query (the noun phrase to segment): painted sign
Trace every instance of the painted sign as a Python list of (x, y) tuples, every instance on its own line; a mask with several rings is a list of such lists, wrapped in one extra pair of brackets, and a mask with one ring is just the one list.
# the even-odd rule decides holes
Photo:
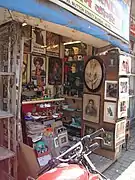
[[(101, 25), (103, 28), (103, 26), (116, 34), (120, 36), (126, 40), (129, 41), (129, 28), (130, 8), (130, 0), (49, 0), (52, 2), (64, 8), (81, 17), (85, 19), (89, 19), (91, 22), (93, 19), (93, 23), (97, 23)], [(44, 0), (40, 0), (38, 1), (42, 1)]]

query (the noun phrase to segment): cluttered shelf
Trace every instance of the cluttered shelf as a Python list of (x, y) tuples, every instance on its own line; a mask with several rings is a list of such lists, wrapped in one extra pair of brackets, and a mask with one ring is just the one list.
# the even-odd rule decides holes
[(58, 98), (54, 99), (50, 99), (38, 100), (27, 101), (23, 101), (22, 104), (35, 104), (42, 103), (51, 102), (64, 101), (66, 99), (62, 98)]
[(63, 98), (67, 99), (80, 100), (81, 102), (82, 98), (82, 97), (71, 96), (63, 95)]

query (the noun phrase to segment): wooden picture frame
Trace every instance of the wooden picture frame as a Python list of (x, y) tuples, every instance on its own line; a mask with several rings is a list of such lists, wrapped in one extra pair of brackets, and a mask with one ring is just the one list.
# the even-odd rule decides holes
[(100, 103), (101, 99), (100, 95), (96, 95), (85, 93), (83, 95), (83, 119), (87, 121), (95, 123), (99, 123), (100, 115)]
[(87, 123), (84, 123), (83, 126), (83, 135), (89, 135), (95, 132), (97, 130), (95, 128), (91, 127), (91, 125)]
[(116, 120), (117, 105), (117, 104), (118, 103), (114, 102), (105, 101), (104, 104), (104, 122), (113, 123), (114, 124)]
[(125, 142), (126, 130), (126, 119), (124, 119), (116, 123), (115, 130), (115, 148), (121, 145)]
[(45, 54), (46, 54), (46, 31), (43, 30), (39, 28), (35, 27), (36, 28), (32, 28), (32, 34), (31, 49), (32, 53)]
[(46, 52), (48, 56), (59, 57), (60, 55), (60, 36), (57, 34), (50, 32), (47, 31), (46, 34), (46, 44), (47, 48), (46, 46)]
[(126, 75), (130, 73), (131, 73), (131, 57), (130, 56), (120, 55), (119, 58), (119, 75)]
[(116, 101), (118, 96), (118, 82), (116, 81), (110, 81), (106, 80), (105, 83), (105, 91), (104, 98), (105, 100)]
[(102, 137), (104, 140), (104, 142), (101, 142), (101, 147), (104, 149), (110, 150), (114, 150), (114, 132), (113, 131), (105, 130), (104, 135), (103, 133)]
[(47, 61), (45, 56), (38, 56), (33, 54), (31, 57), (31, 79), (34, 83), (35, 85), (41, 87), (45, 85), (46, 83), (46, 67), (47, 63), (46, 63)]
[(119, 99), (118, 104), (118, 118), (120, 118), (127, 117), (128, 113), (128, 109), (129, 99), (127, 98), (123, 98), (125, 99)]
[(129, 96), (129, 78), (119, 78), (119, 98), (124, 98)]
[(49, 61), (48, 74), (48, 81), (49, 85), (61, 85), (62, 83), (62, 59), (55, 57), (49, 57)]
[(93, 56), (89, 58), (85, 65), (84, 70), (84, 81), (85, 85), (89, 91), (93, 92), (97, 92), (100, 88), (102, 84), (104, 76), (104, 64), (101, 58), (97, 56)]

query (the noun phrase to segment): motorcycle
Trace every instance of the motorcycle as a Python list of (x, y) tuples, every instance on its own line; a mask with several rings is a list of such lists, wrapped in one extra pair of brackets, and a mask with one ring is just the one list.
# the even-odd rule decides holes
[(108, 180), (103, 174), (98, 171), (91, 161), (89, 157), (90, 154), (99, 147), (99, 143), (96, 141), (100, 141), (100, 140), (104, 141), (103, 138), (99, 137), (104, 131), (105, 130), (101, 129), (89, 135), (84, 136), (81, 140), (64, 152), (57, 157), (49, 161), (47, 165), (42, 168), (39, 173), (38, 176), (37, 180)]

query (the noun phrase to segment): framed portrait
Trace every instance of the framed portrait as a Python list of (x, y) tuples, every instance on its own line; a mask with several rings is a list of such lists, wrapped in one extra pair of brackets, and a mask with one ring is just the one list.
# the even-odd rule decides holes
[(68, 137), (67, 132), (63, 132), (65, 133), (62, 133), (58, 135), (59, 145), (61, 147), (68, 145)]
[(100, 119), (99, 114), (100, 108), (99, 110), (100, 106), (100, 95), (96, 95), (88, 94), (84, 93), (86, 94), (83, 94), (83, 118), (84, 120), (96, 123), (99, 123), (99, 117)]
[(84, 123), (83, 128), (83, 135), (89, 135), (95, 132), (95, 128), (91, 127), (88, 123)]
[(108, 50), (107, 57), (107, 58), (105, 62), (107, 68), (106, 69), (107, 72), (117, 72), (118, 70), (118, 54), (117, 50), (110, 50), (109, 52)]
[(88, 89), (89, 90), (93, 92), (95, 91), (99, 91), (98, 90), (100, 87), (102, 83), (104, 75), (104, 67), (103, 62), (100, 58), (96, 56), (92, 56), (86, 63), (84, 70), (84, 80), (85, 84)]
[(108, 100), (116, 101), (118, 96), (118, 82), (116, 81), (105, 81), (105, 99)]
[(115, 102), (104, 102), (104, 122), (115, 123), (116, 117), (116, 112), (117, 106)]
[(39, 87), (41, 87), (45, 85), (46, 83), (46, 59), (45, 57), (32, 55), (31, 70), (31, 78), (35, 85)]
[(115, 148), (121, 145), (125, 142), (126, 128), (126, 119), (125, 119), (123, 120), (122, 120), (116, 123), (115, 130)]
[(130, 96), (129, 95), (129, 78), (119, 78), (119, 98), (122, 98)]
[(129, 99), (127, 98), (123, 99), (120, 99), (118, 102), (118, 118), (120, 118), (127, 117), (128, 113), (128, 109)]
[(104, 140), (104, 142), (102, 142), (101, 147), (105, 149), (113, 150), (114, 148), (114, 133), (111, 131), (107, 131), (105, 130), (104, 134), (102, 136)]
[(32, 39), (31, 48), (32, 52), (38, 53), (41, 54), (46, 54), (46, 31), (43, 30), (39, 28), (35, 27), (36, 28), (32, 28)]
[(46, 41), (47, 49), (46, 47), (47, 53), (47, 55), (52, 56), (59, 57), (60, 53), (60, 36), (54, 33), (50, 32), (47, 31), (46, 34)]
[(131, 73), (131, 57), (124, 55), (120, 55), (119, 58), (119, 75), (126, 75), (130, 73)]
[(54, 57), (49, 57), (49, 64), (48, 75), (49, 73), (48, 81), (49, 85), (61, 85), (62, 83), (62, 60), (60, 58)]

